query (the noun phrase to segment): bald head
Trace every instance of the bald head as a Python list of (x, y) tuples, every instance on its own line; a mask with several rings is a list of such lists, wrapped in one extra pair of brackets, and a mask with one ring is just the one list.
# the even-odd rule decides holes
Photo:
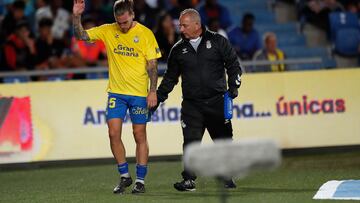
[(190, 39), (194, 39), (198, 38), (201, 34), (202, 32), (200, 15), (199, 14), (195, 9), (185, 9), (185, 10), (181, 12), (179, 20), (180, 22), (180, 30), (181, 32), (185, 38)]

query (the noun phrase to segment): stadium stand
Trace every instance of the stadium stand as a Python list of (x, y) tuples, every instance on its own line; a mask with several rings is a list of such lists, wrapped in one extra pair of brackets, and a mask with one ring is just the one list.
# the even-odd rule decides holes
[(344, 28), (337, 31), (335, 40), (334, 45), (334, 51), (339, 54), (341, 55), (350, 56), (356, 56), (360, 53), (358, 52), (360, 41), (360, 30), (357, 28)]
[(108, 79), (108, 73), (106, 72), (102, 72), (104, 73), (87, 73), (86, 75), (86, 79), (93, 79), (91, 80), (96, 79)]
[(30, 78), (31, 77), (23, 76), (10, 76), (8, 77), (4, 77), (3, 80), (4, 83), (22, 83), (31, 81)]
[(336, 67), (336, 62), (328, 52), (326, 47), (316, 47), (312, 48), (306, 46), (306, 37), (299, 31), (299, 22), (295, 22), (277, 23), (275, 19), (275, 14), (273, 11), (274, 1), (258, 0), (253, 1), (249, 0), (240, 1), (226, 0), (221, 2), (227, 6), (234, 15), (232, 17), (234, 22), (239, 22), (240, 19), (243, 12), (251, 12), (255, 17), (255, 27), (261, 36), (265, 33), (270, 31), (276, 34), (278, 41), (278, 47), (283, 50), (289, 59), (293, 58), (310, 57), (318, 56), (322, 58), (323, 63), (314, 65), (315, 64), (306, 64), (292, 65), (288, 66), (288, 70), (302, 70), (300, 69), (308, 70), (324, 68), (331, 68)]
[[(290, 64), (288, 70), (307, 70), (329, 68), (334, 68), (339, 65), (338, 55), (355, 59), (356, 64), (359, 57), (359, 47), (360, 39), (359, 18), (360, 8), (356, 8), (357, 4), (353, 4), (349, 7), (340, 0), (329, 3), (324, 1), (324, 11), (328, 12), (329, 26), (329, 34), (317, 37), (328, 41), (324, 44), (314, 44), (302, 28), (309, 23), (309, 18), (305, 18), (304, 8), (309, 7), (309, 3), (314, 0), (296, 0), (292, 1), (278, 0), (226, 0), (216, 1), (213, 1), (228, 9), (232, 23), (225, 31), (229, 31), (236, 26), (239, 26), (242, 18), (245, 13), (252, 13), (255, 17), (255, 23), (254, 27), (258, 32), (261, 38), (267, 32), (272, 32), (276, 34), (278, 48), (284, 51), (288, 59), (295, 59), (317, 57), (321, 57), (323, 63), (317, 64)], [(151, 6), (151, 8), (157, 11), (155, 15), (159, 15), (164, 10), (169, 12), (183, 4), (183, 1), (159, 1), (158, 5), (142, 5), (146, 7)], [(286, 4), (294, 10), (293, 14), (298, 13), (298, 19), (279, 21), (279, 4)], [(90, 10), (104, 11), (105, 10), (109, 11), (112, 4), (111, 0), (99, 1), (88, 1), (95, 4), (93, 9), (91, 6), (87, 8), (87, 14), (93, 16), (97, 12), (90, 12)], [(31, 20), (34, 16), (38, 9), (48, 6), (48, 4), (40, 5), (35, 5), (33, 1), (26, 1), (26, 8), (30, 7), (35, 9), (26, 10), (25, 17)], [(107, 74), (89, 73), (84, 74), (84, 79), (98, 79), (107, 78)], [(191, 3), (185, 3), (186, 7), (191, 6), (199, 10), (205, 4), (205, 0), (199, 1), (191, 1)], [(25, 82), (31, 79), (27, 79), (21, 78), (8, 78), (3, 82)], [(70, 79), (63, 74), (58, 77), (52, 76), (46, 79), (53, 81)], [(6, 7), (2, 7), (0, 19), (4, 17), (7, 9), (12, 7), (10, 2)], [(69, 63), (66, 63), (67, 69), (77, 67), (76, 62), (70, 63), (73, 58), (69, 57)], [(162, 75), (166, 69), (166, 64), (160, 64), (158, 75)], [(71, 3), (67, 3), (63, 1), (63, 9), (71, 12)], [(70, 28), (65, 35), (71, 37), (72, 33)], [(69, 56), (74, 55), (71, 52), (63, 54)], [(138, 16), (147, 16), (141, 14), (142, 11), (138, 11)], [(35, 22), (33, 25), (32, 30), (36, 30)], [(348, 66), (355, 66), (354, 62), (349, 64)], [(177, 19), (174, 19), (174, 23), (177, 24)], [(147, 1), (140, 1), (143, 3), (147, 4)], [(20, 0), (15, 0), (19, 5)], [(150, 28), (155, 31), (155, 26)], [(70, 46), (65, 48), (70, 51)], [(38, 37), (34, 33), (33, 38)], [(282, 16), (282, 18), (287, 18), (287, 16)], [(102, 22), (108, 20), (100, 20)], [(332, 49), (332, 54), (329, 49)]]
[(358, 18), (355, 14), (348, 12), (335, 12), (329, 14), (331, 40), (335, 40), (337, 35), (337, 32), (342, 29), (349, 28), (359, 28), (359, 22)]
[(335, 54), (336, 53), (345, 56), (355, 56), (359, 54), (358, 49), (360, 42), (360, 28), (359, 21), (357, 17), (354, 13), (346, 12), (334, 12), (329, 15), (330, 23), (330, 31), (331, 41), (333, 44)]

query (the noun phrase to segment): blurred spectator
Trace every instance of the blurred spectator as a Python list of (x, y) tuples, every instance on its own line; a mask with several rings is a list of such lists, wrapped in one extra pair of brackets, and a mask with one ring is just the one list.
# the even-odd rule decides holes
[(2, 23), (0, 33), (1, 31), (1, 40), (3, 40), (7, 39), (7, 37), (13, 33), (18, 22), (25, 20), (27, 20), (24, 14), (25, 4), (25, 2), (21, 0), (16, 0), (11, 4), (7, 13)]
[(228, 39), (228, 37), (226, 31), (220, 27), (220, 23), (218, 19), (216, 18), (212, 18), (214, 19), (210, 19), (208, 23), (208, 28), (209, 30), (217, 33), (221, 35), (227, 39)]
[(252, 59), (253, 55), (257, 50), (261, 48), (261, 42), (259, 34), (255, 28), (254, 30), (254, 19), (255, 21), (254, 15), (250, 13), (245, 13), (242, 19), (242, 27), (236, 27), (228, 33), (228, 36), (231, 43), (235, 49), (238, 55), (241, 59), (246, 60)]
[(30, 16), (34, 14), (35, 12), (36, 6), (35, 8), (36, 0), (24, 0), (26, 5), (25, 8), (24, 12), (25, 16), (29, 17)]
[(199, 8), (199, 12), (201, 17), (201, 20), (203, 24), (208, 25), (210, 19), (218, 19), (220, 23), (221, 28), (226, 29), (232, 24), (229, 12), (227, 8), (221, 5), (216, 1), (218, 0), (206, 0), (204, 5)]
[[(63, 8), (69, 12), (72, 13), (73, 6), (74, 0), (63, 0), (63, 3), (62, 8)], [(111, 0), (104, 0), (103, 1), (103, 3), (105, 3), (109, 1)], [(110, 1), (114, 2), (114, 0), (112, 0)], [(88, 0), (83, 0), (86, 1), (90, 1)], [(53, 0), (49, 0), (51, 1), (53, 1)], [(48, 0), (46, 0), (48, 1), (50, 1)]]
[(155, 25), (156, 21), (156, 10), (151, 8), (146, 2), (145, 0), (137, 0), (134, 5), (135, 19), (137, 21), (144, 25), (150, 29), (153, 29)]
[[(284, 60), (286, 57), (284, 53), (284, 52), (277, 48), (277, 41), (276, 34), (271, 32), (268, 32), (264, 34), (264, 45), (265, 45), (264, 49), (258, 50), (254, 55), (253, 61), (254, 60), (264, 60), (273, 61)], [(285, 71), (287, 67), (283, 64), (279, 64), (277, 65), (266, 65), (256, 66), (253, 70), (253, 72), (276, 72)]]
[(344, 5), (346, 5), (346, 10), (357, 15), (360, 20), (360, 0), (356, 0), (358, 1), (351, 1)]
[(36, 20), (37, 24), (39, 23), (41, 19), (45, 17), (53, 19), (52, 34), (53, 35), (55, 39), (61, 39), (65, 38), (65, 34), (70, 28), (70, 15), (68, 11), (62, 8), (62, 0), (51, 0), (49, 5), (48, 5), (37, 10), (36, 15)]
[(36, 15), (36, 10), (47, 5), (45, 1), (48, 1), (46, 0), (24, 0), (26, 4), (24, 12), (27, 19), (30, 25), (30, 30), (31, 28), (32, 33), (36, 33), (37, 25), (36, 18), (35, 13)]
[(169, 12), (172, 18), (176, 21), (177, 21), (180, 15), (180, 14), (184, 9), (189, 8), (193, 8), (192, 1), (190, 0), (171, 0), (172, 7)]
[[(74, 36), (72, 39), (72, 51), (74, 55), (74, 59), (75, 58), (78, 60), (77, 65), (80, 66), (99, 66), (97, 65), (105, 66), (107, 65), (106, 58), (106, 51), (105, 46), (102, 41), (96, 41), (92, 43), (86, 41), (76, 40)], [(84, 17), (83, 19), (83, 23), (82, 23), (85, 30), (87, 30), (95, 26), (95, 22), (93, 18), (91, 17)]]
[(349, 12), (357, 14), (359, 10), (358, 11), (357, 3), (355, 2), (350, 2), (345, 5), (347, 11), (349, 11)]
[(169, 13), (164, 12), (159, 16), (157, 24), (155, 30), (155, 36), (161, 51), (162, 57), (158, 61), (166, 63), (168, 56), (173, 45), (179, 40), (180, 36), (176, 31), (175, 27), (173, 23), (173, 19)]
[(145, 0), (146, 4), (152, 8), (155, 9), (159, 8), (158, 7), (158, 1), (156, 0)]
[(51, 29), (53, 25), (53, 22), (51, 18), (42, 18), (39, 23), (38, 28), (39, 26), (39, 35), (36, 40), (36, 48), (37, 52), (36, 63), (36, 69), (55, 69), (64, 67), (65, 65), (62, 57), (66, 48), (65, 43), (61, 40), (55, 39), (51, 34)]
[(30, 36), (30, 30), (26, 21), (20, 21), (16, 23), (14, 32), (9, 36), (5, 42), (3, 49), (3, 55), (1, 58), (0, 70), (6, 71), (10, 71), (29, 70), (33, 69), (34, 61), (36, 52), (35, 48), (35, 44), (34, 40)]
[(0, 0), (0, 24), (1, 22), (1, 21), (6, 14), (7, 12), (7, 8), (8, 6), (6, 1), (2, 0)]
[(85, 15), (90, 16), (95, 20), (95, 24), (97, 25), (114, 22), (114, 18), (112, 8), (113, 10), (111, 3), (110, 5), (108, 1), (98, 0), (90, 0), (92, 1), (88, 4), (86, 4)]
[(5, 16), (7, 14), (8, 10), (12, 10), (10, 8), (14, 2), (14, 0), (0, 0), (0, 16)]
[(335, 0), (309, 0), (303, 10), (301, 15), (304, 17), (307, 22), (311, 23), (328, 32), (329, 32), (329, 13), (331, 12), (340, 11), (344, 11), (344, 7), (339, 3)]
[(170, 0), (171, 6), (172, 7), (169, 11), (169, 13), (171, 16), (173, 20), (173, 24), (175, 25), (176, 31), (178, 33), (180, 33), (179, 26), (179, 17), (181, 12), (187, 8), (193, 8), (192, 0)]
[(37, 9), (47, 6), (46, 0), (36, 0), (35, 6)]

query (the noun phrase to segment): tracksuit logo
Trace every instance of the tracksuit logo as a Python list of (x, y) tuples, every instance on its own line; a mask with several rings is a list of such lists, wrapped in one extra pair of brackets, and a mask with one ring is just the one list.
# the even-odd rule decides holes
[(181, 126), (182, 128), (186, 128), (186, 125), (184, 121), (182, 119), (181, 122)]
[(241, 83), (241, 79), (240, 75), (237, 75), (237, 78), (235, 82), (237, 86), (238, 84), (238, 87)]

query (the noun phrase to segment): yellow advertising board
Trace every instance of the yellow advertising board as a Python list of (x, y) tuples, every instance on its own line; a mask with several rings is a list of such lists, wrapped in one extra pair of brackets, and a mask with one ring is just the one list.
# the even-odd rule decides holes
[[(243, 76), (238, 98), (234, 100), (234, 116), (232, 120), (235, 140), (244, 137), (269, 137), (278, 140), (283, 148), (298, 148), (360, 144), (360, 71), (356, 69), (341, 69), (343, 70), (275, 73), (248, 74)], [(105, 114), (107, 95), (105, 91), (107, 84), (106, 80), (84, 81), (40, 82), (17, 84), (0, 84), (0, 163), (7, 163), (52, 160), (79, 159), (111, 157)], [(176, 155), (182, 153), (182, 134), (180, 123), (181, 88), (179, 83), (170, 95), (168, 100), (158, 108), (148, 126), (148, 138), (150, 149), (150, 156), (159, 155)], [(132, 129), (130, 121), (126, 119), (122, 136), (126, 149), (127, 156), (135, 157), (135, 144), (132, 134)], [(210, 142), (209, 136), (204, 134), (205, 142)], [(16, 132), (13, 137), (8, 132)]]

